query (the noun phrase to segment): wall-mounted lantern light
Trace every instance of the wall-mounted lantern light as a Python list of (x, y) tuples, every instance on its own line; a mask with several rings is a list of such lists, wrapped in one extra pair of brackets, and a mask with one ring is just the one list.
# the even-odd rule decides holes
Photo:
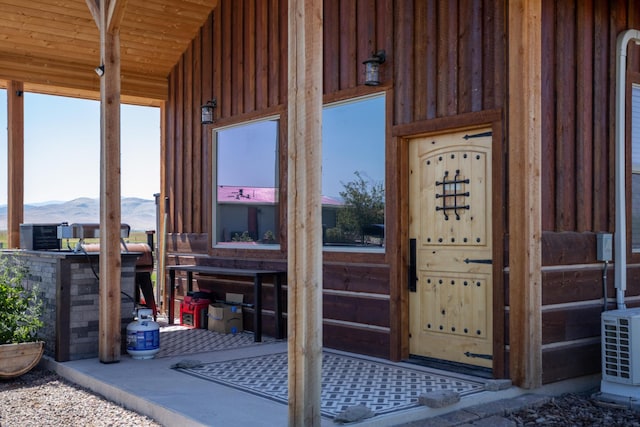
[(384, 50), (380, 50), (372, 55), (370, 58), (366, 59), (363, 63), (365, 66), (365, 85), (372, 86), (376, 86), (380, 84), (380, 80), (379, 73), (380, 64), (384, 63), (386, 59), (386, 54)]
[(214, 98), (201, 106), (201, 124), (212, 124), (214, 120), (213, 119), (213, 114), (214, 110), (217, 106), (217, 100)]
[(98, 66), (94, 69), (94, 70), (99, 77), (102, 77), (104, 74), (104, 65), (102, 64)]

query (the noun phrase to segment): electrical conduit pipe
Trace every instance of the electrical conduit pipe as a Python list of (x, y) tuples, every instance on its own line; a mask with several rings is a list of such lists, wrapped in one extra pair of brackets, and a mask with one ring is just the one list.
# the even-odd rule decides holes
[(615, 218), (616, 230), (614, 242), (615, 260), (615, 280), (617, 309), (626, 309), (625, 301), (626, 279), (626, 204), (625, 158), (626, 110), (626, 64), (628, 44), (632, 41), (640, 45), (640, 30), (629, 29), (619, 34), (617, 41), (616, 84), (615, 148), (616, 154), (616, 174), (615, 178), (616, 184), (616, 211)]

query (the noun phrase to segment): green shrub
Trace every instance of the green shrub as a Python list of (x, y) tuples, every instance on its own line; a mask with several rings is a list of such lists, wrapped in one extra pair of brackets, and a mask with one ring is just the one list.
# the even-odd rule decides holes
[(240, 234), (236, 232), (233, 236), (231, 240), (231, 241), (236, 242), (252, 242), (255, 240), (250, 236), (248, 231), (244, 231), (240, 236)]
[(22, 282), (27, 275), (28, 271), (27, 267), (12, 259), (0, 256), (0, 344), (17, 343), (38, 341), (37, 332), (43, 325), (40, 317), (42, 312), (43, 304), (37, 293), (37, 289), (28, 290), (23, 287)]

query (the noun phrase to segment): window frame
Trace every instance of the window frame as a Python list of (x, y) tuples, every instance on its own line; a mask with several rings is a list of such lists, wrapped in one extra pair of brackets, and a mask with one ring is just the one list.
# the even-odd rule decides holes
[[(384, 205), (384, 220), (385, 228), (382, 246), (328, 246), (324, 244), (322, 245), (323, 252), (340, 254), (340, 253), (386, 254), (387, 227), (386, 226), (388, 218), (387, 199), (387, 185), (388, 181), (386, 164), (387, 162), (387, 133), (388, 129), (387, 116), (387, 93), (382, 91), (354, 97), (323, 103), (322, 108), (323, 114), (326, 109), (373, 99), (377, 98), (381, 98), (383, 105), (383, 121), (384, 125), (383, 140), (383, 158), (382, 167), (383, 173)], [(323, 150), (325, 145), (323, 138)], [(325, 167), (323, 159), (323, 169)]]
[[(634, 72), (627, 72), (626, 103), (626, 121), (625, 137), (626, 143), (626, 166), (625, 164), (626, 172), (626, 221), (627, 225), (626, 230), (626, 248), (628, 260), (635, 263), (640, 262), (640, 245), (634, 250), (633, 233), (633, 176), (636, 175), (640, 176), (640, 169), (634, 172), (633, 165), (633, 133), (632, 135), (634, 113), (633, 108), (633, 90), (635, 86), (640, 92), (640, 73)], [(638, 148), (640, 151), (640, 135), (638, 135)], [(640, 118), (640, 109), (637, 113)], [(637, 213), (640, 214), (640, 209)]]
[[(260, 115), (252, 114), (216, 121), (209, 133), (211, 139), (208, 145), (211, 149), (208, 168), (210, 175), (208, 181), (212, 187), (210, 194), (208, 222), (208, 252), (210, 256), (243, 256), (248, 252), (255, 251), (255, 255), (261, 258), (263, 254), (280, 251), (278, 258), (286, 257), (287, 245), (286, 208), (288, 204), (288, 184), (286, 180), (287, 157), (287, 110), (283, 108), (275, 108)], [(278, 186), (276, 192), (278, 196), (278, 206), (276, 217), (279, 241), (275, 244), (243, 244), (223, 245), (217, 239), (217, 209), (218, 173), (217, 134), (222, 130), (268, 120), (277, 120), (278, 126), (276, 163)], [(388, 157), (389, 153), (388, 145), (389, 127), (388, 118), (389, 99), (387, 91), (377, 91), (353, 97), (344, 98), (340, 97), (328, 97), (331, 101), (323, 103), (322, 109), (342, 104), (348, 104), (372, 98), (382, 98), (383, 104), (383, 120), (384, 126), (383, 141), (384, 211), (385, 232), (383, 246), (378, 246), (329, 247), (322, 245), (323, 252), (332, 260), (337, 260), (357, 254), (364, 256), (368, 259), (372, 256), (386, 256), (389, 208), (388, 203)]]
[(214, 251), (252, 250), (265, 251), (282, 251), (282, 242), (280, 238), (276, 243), (268, 243), (256, 244), (239, 242), (231, 244), (219, 241), (217, 235), (218, 217), (218, 132), (262, 122), (276, 121), (275, 154), (275, 194), (277, 201), (274, 216), (275, 220), (274, 235), (281, 237), (286, 234), (281, 233), (282, 223), (283, 202), (286, 203), (282, 196), (283, 183), (281, 182), (282, 148), (283, 121), (281, 113), (277, 113), (255, 118), (225, 124), (211, 129), (211, 177), (210, 181), (212, 186), (211, 195), (210, 231), (209, 248)]

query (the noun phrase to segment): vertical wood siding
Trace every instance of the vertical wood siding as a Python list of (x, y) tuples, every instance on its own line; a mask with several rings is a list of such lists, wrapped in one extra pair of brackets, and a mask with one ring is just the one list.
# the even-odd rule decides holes
[[(624, 29), (640, 27), (640, 3), (636, 0), (542, 0), (542, 199), (543, 265), (561, 267), (556, 273), (543, 273), (543, 344), (557, 344), (544, 354), (545, 382), (598, 370), (597, 354), (572, 365), (573, 341), (598, 338), (597, 301), (601, 296), (598, 270), (584, 264), (595, 265), (594, 232), (614, 230), (614, 151), (615, 48), (617, 35)], [(425, 123), (454, 128), (487, 111), (501, 111), (506, 118), (507, 86), (505, 23), (508, 2), (501, 0), (324, 0), (324, 95), (332, 100), (372, 93), (364, 84), (362, 61), (377, 50), (385, 49), (388, 61), (381, 68), (381, 79), (388, 94), (387, 107), (393, 129), (389, 131), (388, 144), (398, 142), (391, 134), (425, 128)], [(286, 105), (287, 71), (287, 0), (222, 0), (170, 73), (166, 113), (165, 190), (170, 199), (170, 225), (175, 252), (207, 254), (206, 234), (210, 226), (211, 180), (211, 128), (199, 123), (200, 105), (216, 97), (215, 121), (229, 123), (281, 112)], [(395, 256), (359, 254), (351, 260), (332, 253), (325, 255), (324, 289), (334, 293), (326, 301), (340, 301), (343, 310), (327, 309), (325, 318), (338, 321), (325, 326), (325, 340), (347, 351), (354, 342), (366, 352), (384, 357), (395, 353), (398, 340), (392, 334), (403, 334), (382, 294), (393, 300), (403, 266), (388, 264)], [(248, 266), (285, 265), (286, 247), (281, 254), (267, 251), (242, 261)], [(397, 190), (403, 181), (393, 174), (404, 160), (399, 147), (386, 150), (398, 153), (387, 168), (387, 188)], [(387, 206), (388, 224), (402, 223), (403, 199), (390, 195)], [(363, 304), (359, 293), (376, 295), (368, 307), (376, 309), (376, 316), (367, 319), (362, 310), (349, 310), (349, 304)], [(640, 47), (629, 48), (628, 69), (640, 73)], [(203, 263), (222, 264), (241, 261), (242, 250), (227, 258), (202, 257)], [(377, 329), (369, 335), (339, 324), (357, 323), (364, 319)], [(496, 183), (496, 191), (504, 191), (508, 204), (508, 182)], [(640, 286), (631, 285), (628, 294), (640, 297)], [(508, 271), (505, 275), (505, 303), (508, 307)], [(592, 355), (593, 343), (586, 343), (584, 354)], [(631, 268), (630, 281), (640, 273)]]
[[(210, 173), (208, 167), (210, 157), (211, 129), (199, 124), (200, 106), (207, 101), (216, 97), (218, 105), (214, 112), (215, 121), (231, 121), (238, 117), (264, 114), (286, 104), (287, 70), (286, 56), (287, 44), (286, 0), (246, 0), (238, 1), (222, 0), (182, 56), (169, 77), (170, 87), (169, 95), (167, 144), (170, 149), (166, 159), (166, 172), (172, 213), (169, 231), (176, 233), (207, 233)], [(364, 79), (362, 62), (380, 48), (392, 53), (392, 0), (328, 0), (324, 2), (325, 19), (324, 34), (325, 40), (324, 93), (331, 94), (363, 87)], [(390, 82), (393, 76), (390, 67), (383, 67), (383, 79)]]
[[(543, 158), (542, 172), (543, 214), (542, 220), (543, 230), (559, 232), (612, 231), (614, 211), (614, 118), (616, 38), (621, 31), (632, 27), (638, 8), (632, 0), (609, 2), (594, 0), (555, 1), (543, 0), (543, 54), (542, 58), (543, 106), (542, 128)], [(629, 49), (629, 70), (638, 71), (638, 48), (634, 46)]]
[[(286, 268), (286, 248), (280, 251), (262, 251), (247, 258), (241, 249), (215, 257), (201, 257), (208, 253), (207, 234), (211, 223), (209, 206), (211, 202), (211, 127), (200, 125), (200, 105), (214, 98), (218, 101), (214, 116), (216, 123), (229, 124), (285, 111), (287, 84), (287, 0), (221, 0), (184, 53), (169, 76), (169, 99), (166, 111), (167, 128), (165, 161), (166, 191), (170, 199), (169, 250), (171, 263), (192, 263), (197, 261), (192, 254), (200, 254), (197, 263), (243, 268)], [(355, 342), (364, 353), (384, 357), (390, 355), (389, 268), (382, 254), (351, 254), (347, 263), (325, 264), (324, 289), (330, 293), (325, 296), (325, 342), (334, 348), (352, 351)], [(389, 0), (328, 0), (324, 2), (325, 18), (324, 34), (325, 38), (324, 91), (329, 97), (340, 93), (335, 99), (371, 93), (372, 89), (364, 86), (363, 61), (377, 50), (385, 49), (390, 56), (393, 49), (393, 2)], [(273, 309), (273, 300), (265, 292), (265, 331), (271, 331), (273, 320), (268, 310)], [(250, 284), (232, 283), (230, 289), (246, 293), (249, 303), (253, 297)], [(216, 292), (224, 292), (225, 288), (200, 279), (198, 285)], [(382, 74), (384, 83), (390, 86), (393, 76), (392, 67), (383, 67)], [(286, 170), (281, 170), (280, 182), (286, 182)], [(336, 254), (330, 254), (324, 261), (335, 262)], [(283, 242), (287, 239), (280, 226), (280, 237)], [(284, 148), (280, 158), (281, 162), (287, 160)], [(251, 319), (247, 318), (247, 328), (252, 326)], [(285, 193), (281, 202), (287, 202)], [(281, 140), (286, 141), (286, 131)]]
[(462, 114), (505, 107), (505, 94), (504, 88), (505, 71), (504, 18), (507, 9), (503, 2), (486, 0), (471, 0), (463, 2), (407, 1), (394, 1), (395, 29), (394, 65), (394, 123), (400, 125), (437, 118), (452, 117)]

